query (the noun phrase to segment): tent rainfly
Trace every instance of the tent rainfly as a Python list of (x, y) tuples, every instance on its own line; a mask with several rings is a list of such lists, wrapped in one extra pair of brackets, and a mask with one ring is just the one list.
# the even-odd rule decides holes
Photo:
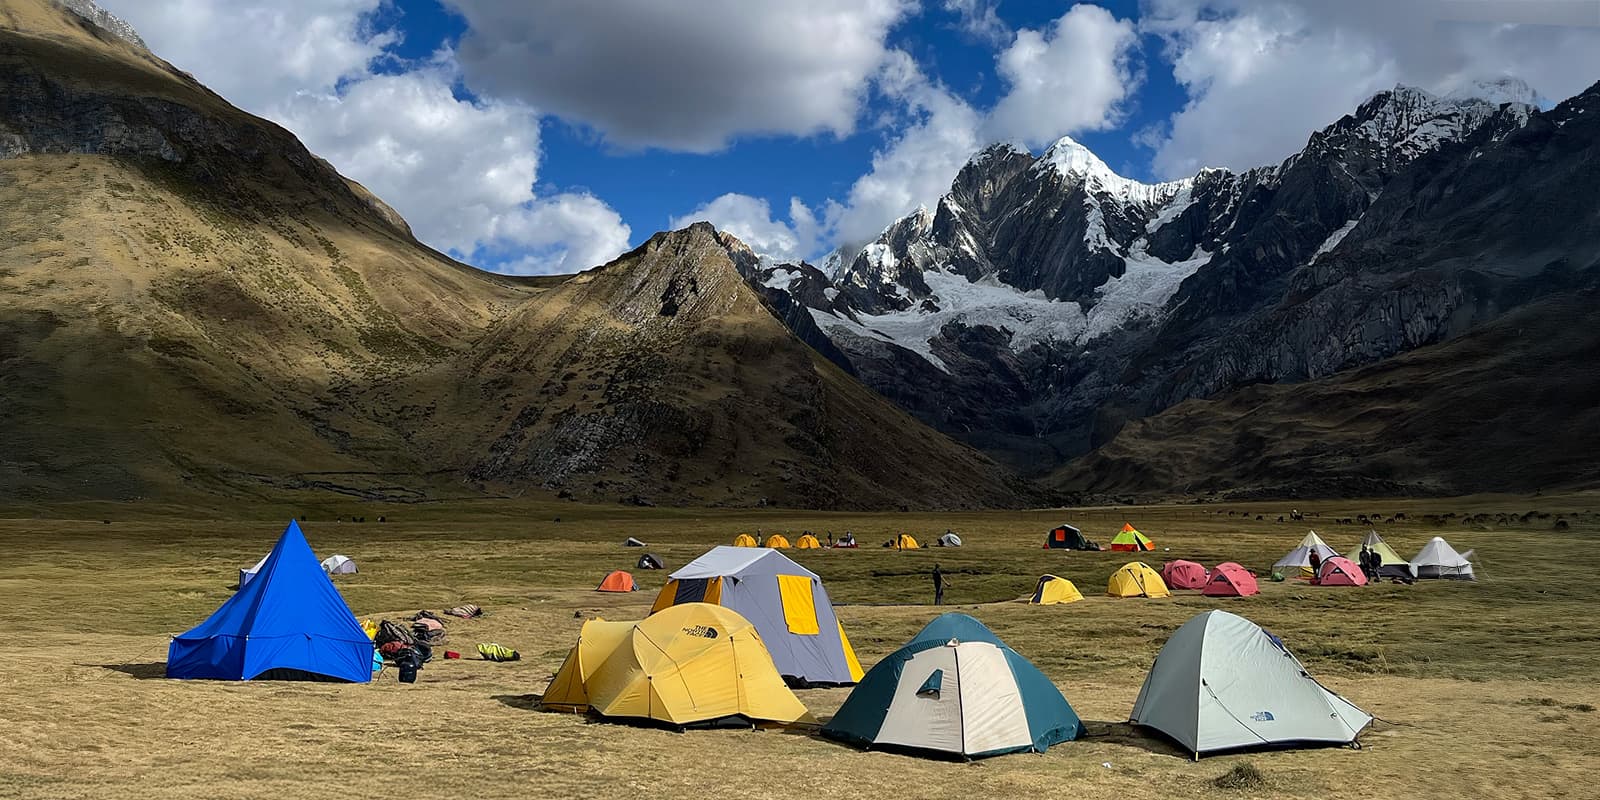
[(617, 593), (623, 593), (637, 591), (637, 586), (632, 575), (625, 571), (617, 570), (606, 575), (596, 588), (596, 592)]
[(936, 539), (935, 545), (941, 547), (961, 547), (963, 542), (960, 536), (953, 532), (947, 532)]
[(796, 540), (795, 549), (821, 549), (821, 544), (815, 535), (809, 533), (805, 533)]
[(1099, 549), (1084, 537), (1080, 529), (1074, 526), (1063, 524), (1051, 530), (1048, 534), (1044, 545), (1045, 549), (1063, 549), (1093, 551)]
[(1194, 561), (1182, 560), (1176, 560), (1164, 563), (1161, 573), (1162, 581), (1171, 589), (1198, 590), (1204, 588), (1209, 576), (1204, 566)]
[(767, 538), (763, 544), (764, 547), (774, 549), (788, 549), (791, 545), (788, 539), (780, 534), (772, 534)]
[(628, 547), (644, 547), (647, 545), (642, 541), (633, 537), (628, 537), (622, 545)]
[(1172, 634), (1158, 655), (1140, 691), (1129, 721), (1162, 732), (1199, 758), (1203, 754), (1241, 748), (1312, 744), (1350, 744), (1373, 721), (1371, 716), (1317, 682), (1277, 638), (1248, 620), (1222, 610), (1211, 610), (1192, 618)]
[(1153, 541), (1137, 530), (1131, 524), (1126, 523), (1111, 541), (1110, 550), (1115, 551), (1154, 551)]
[(1159, 574), (1153, 569), (1142, 562), (1129, 562), (1114, 572), (1108, 582), (1107, 594), (1114, 597), (1135, 597), (1142, 596), (1151, 598), (1170, 597), (1170, 592)]
[(1251, 596), (1259, 593), (1259, 589), (1255, 576), (1236, 562), (1224, 562), (1216, 566), (1212, 571), (1205, 587), (1202, 591), (1203, 595), (1212, 597)]
[(1274, 570), (1300, 568), (1306, 577), (1311, 577), (1311, 553), (1315, 552), (1322, 562), (1339, 554), (1326, 544), (1314, 531), (1310, 531), (1297, 546), (1273, 565)]
[(664, 564), (657, 554), (649, 553), (645, 553), (640, 556), (636, 563), (636, 568), (643, 570), (658, 570), (664, 568)]
[(1459, 553), (1441, 537), (1435, 537), (1429, 541), (1409, 564), (1419, 579), (1441, 579), (1475, 580), (1470, 558), (1472, 550), (1465, 554)]
[(717, 725), (729, 722), (791, 724), (815, 721), (783, 681), (753, 624), (732, 610), (704, 603), (688, 603), (665, 610), (639, 622), (586, 621), (578, 639), (541, 699), (542, 708), (557, 711), (588, 711), (607, 718), (651, 721), (679, 727)]
[(253, 578), (196, 627), (172, 639), (165, 672), (169, 678), (230, 680), (275, 679), (327, 679), (366, 683), (371, 680), (374, 645), (320, 565), (296, 523), (292, 520)]
[(1070, 580), (1053, 575), (1046, 574), (1040, 578), (1035, 592), (1029, 600), (1030, 604), (1044, 605), (1061, 604), (1076, 602), (1083, 599), (1082, 594)]
[(733, 546), (740, 547), (755, 547), (759, 545), (753, 536), (745, 533), (741, 533), (736, 536), (733, 542)]
[(356, 562), (346, 556), (336, 554), (322, 561), (321, 566), (326, 574), (354, 574), (358, 572)]
[(1083, 728), (1077, 715), (1055, 685), (1024, 657), (1015, 652), (978, 621), (966, 615), (951, 613), (935, 619), (904, 646), (875, 665), (821, 731), (824, 736), (868, 748), (905, 751), (916, 754), (967, 759), (1026, 751), (1044, 752), (1049, 746), (1081, 737)]
[(1379, 555), (1380, 563), (1377, 573), (1380, 578), (1387, 577), (1406, 579), (1415, 577), (1410, 564), (1402, 558), (1373, 530), (1368, 533), (1361, 545), (1346, 554), (1347, 558), (1358, 563), (1358, 558), (1362, 546)]
[(684, 603), (701, 602), (724, 606), (737, 612), (754, 625), (781, 675), (799, 684), (842, 685), (859, 681), (863, 673), (819, 577), (774, 549), (717, 547), (672, 573), (656, 598), (652, 614)]

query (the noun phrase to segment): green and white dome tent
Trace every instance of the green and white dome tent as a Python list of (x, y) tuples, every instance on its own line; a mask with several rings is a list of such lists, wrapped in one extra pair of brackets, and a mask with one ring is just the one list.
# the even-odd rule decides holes
[(936, 618), (910, 641), (870, 670), (821, 732), (824, 736), (871, 749), (890, 749), (926, 755), (967, 759), (1026, 751), (1044, 752), (1049, 746), (1077, 738), (1084, 732), (1078, 717), (1056, 686), (1025, 658), (1008, 647), (983, 624), (965, 614), (949, 613)]
[(1374, 718), (1316, 681), (1279, 639), (1246, 618), (1215, 609), (1193, 617), (1172, 634), (1156, 658), (1135, 703), (1129, 722), (1152, 728), (1168, 736), (1194, 755), (1241, 748), (1353, 743)]

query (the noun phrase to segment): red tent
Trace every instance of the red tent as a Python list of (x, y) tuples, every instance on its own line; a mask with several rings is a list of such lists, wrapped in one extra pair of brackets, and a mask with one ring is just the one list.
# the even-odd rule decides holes
[(1196, 562), (1185, 560), (1174, 560), (1164, 564), (1161, 571), (1161, 575), (1164, 581), (1170, 589), (1198, 590), (1205, 588), (1209, 576), (1207, 571), (1203, 565)]
[(1248, 596), (1257, 594), (1259, 590), (1255, 577), (1248, 571), (1236, 562), (1225, 562), (1217, 565), (1211, 572), (1210, 576), (1202, 592), (1206, 596)]
[(1346, 558), (1339, 556), (1333, 556), (1323, 561), (1319, 575), (1319, 584), (1326, 586), (1362, 586), (1369, 582), (1358, 566)]
[(596, 591), (603, 592), (631, 592), (637, 589), (633, 576), (629, 572), (619, 570), (609, 573), (597, 587)]

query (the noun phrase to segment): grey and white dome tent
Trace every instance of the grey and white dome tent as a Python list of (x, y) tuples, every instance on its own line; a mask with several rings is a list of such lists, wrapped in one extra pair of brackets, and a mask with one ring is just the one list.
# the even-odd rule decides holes
[(1410, 562), (1410, 566), (1418, 579), (1438, 578), (1464, 580), (1475, 580), (1470, 557), (1473, 551), (1463, 554), (1459, 553), (1441, 537), (1433, 537)]
[(337, 554), (329, 557), (321, 562), (322, 570), (329, 575), (338, 574), (353, 574), (358, 572), (356, 562), (347, 556)]
[(1129, 722), (1155, 729), (1179, 743), (1195, 756), (1230, 749), (1308, 744), (1351, 744), (1374, 718), (1316, 681), (1278, 639), (1251, 621), (1226, 611), (1212, 610), (1193, 617), (1172, 634), (1156, 658), (1135, 703)]
[(1310, 531), (1302, 540), (1300, 544), (1273, 565), (1274, 571), (1286, 568), (1296, 568), (1311, 569), (1310, 554), (1316, 552), (1320, 560), (1324, 561), (1338, 554), (1319, 537), (1314, 531)]
[(238, 588), (243, 589), (255, 576), (263, 566), (270, 554), (264, 556), (250, 568), (240, 570), (238, 582)]

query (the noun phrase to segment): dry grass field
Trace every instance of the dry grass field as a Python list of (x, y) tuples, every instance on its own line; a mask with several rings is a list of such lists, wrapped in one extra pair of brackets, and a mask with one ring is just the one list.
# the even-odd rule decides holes
[[(1289, 504), (1175, 506), (957, 515), (844, 515), (588, 507), (571, 504), (260, 507), (243, 519), (188, 509), (99, 505), (0, 511), (0, 606), (6, 607), (7, 649), (0, 683), (0, 798), (150, 797), (489, 796), (791, 797), (824, 791), (828, 797), (1169, 797), (1194, 795), (1341, 798), (1447, 795), (1466, 797), (1592, 797), (1600, 758), (1600, 695), (1592, 580), (1600, 495), (1310, 503), (1305, 524), (1275, 522)], [(984, 621), (1055, 680), (1088, 725), (1090, 736), (1039, 755), (1016, 755), (963, 764), (851, 750), (801, 732), (665, 731), (537, 711), (533, 703), (576, 636), (583, 617), (639, 618), (666, 575), (635, 571), (642, 591), (628, 596), (594, 594), (592, 587), (611, 568), (630, 568), (640, 551), (619, 546), (630, 535), (646, 540), (671, 568), (755, 528), (791, 533), (854, 530), (865, 546), (857, 551), (789, 552), (823, 577), (865, 665), (871, 665), (933, 617), (927, 573), (936, 561), (952, 575), (947, 601)], [(308, 516), (304, 529), (317, 554), (351, 554), (363, 571), (336, 581), (359, 617), (393, 617), (468, 601), (485, 606), (488, 617), (450, 626), (450, 647), (470, 653), (475, 642), (497, 641), (523, 651), (521, 663), (435, 660), (408, 686), (389, 669), (374, 685), (180, 682), (162, 678), (167, 637), (196, 624), (229, 595), (237, 573), (269, 548), (290, 512)], [(1280, 635), (1322, 681), (1380, 718), (1362, 748), (1241, 753), (1192, 761), (1174, 747), (1123, 724), (1148, 666), (1167, 635), (1191, 615), (1217, 606), (1241, 613)], [(1338, 589), (1266, 581), (1259, 597), (1221, 601), (1185, 593), (1162, 601), (1103, 597), (1104, 580), (1125, 555), (1046, 551), (1039, 547), (1045, 528), (1069, 519), (1103, 542), (1127, 518), (1155, 539), (1159, 549), (1145, 559), (1237, 560), (1262, 572), (1312, 526), (1340, 551), (1356, 545), (1365, 529), (1333, 520), (1375, 511), (1408, 519), (1377, 527), (1407, 557), (1435, 534), (1477, 552), (1481, 581)], [(1070, 577), (1089, 595), (1082, 603), (1041, 609), (1016, 602), (1045, 571)], [(967, 537), (964, 549), (893, 552), (873, 546), (903, 528), (927, 540), (950, 527)], [(798, 691), (813, 713), (826, 720), (848, 690)], [(1263, 785), (1220, 789), (1217, 779), (1243, 763), (1259, 769)]]

